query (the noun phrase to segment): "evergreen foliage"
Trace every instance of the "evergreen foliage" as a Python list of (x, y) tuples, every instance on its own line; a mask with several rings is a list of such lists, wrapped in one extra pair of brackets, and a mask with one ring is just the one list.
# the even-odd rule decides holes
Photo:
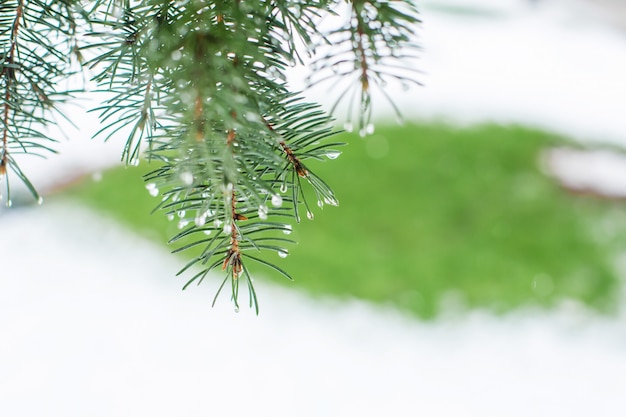
[[(128, 135), (121, 159), (135, 166), (144, 155), (156, 167), (145, 178), (149, 193), (162, 198), (156, 209), (172, 219), (177, 218), (181, 231), (170, 241), (179, 243), (178, 252), (199, 245), (203, 251), (185, 266), (181, 273), (193, 266), (196, 272), (187, 283), (201, 282), (214, 268), (227, 272), (220, 290), (229, 282), (234, 304), (238, 308), (239, 282), (245, 280), (251, 306), (259, 310), (247, 263), (256, 261), (290, 278), (287, 271), (257, 255), (259, 251), (274, 251), (284, 258), (292, 241), (282, 234), (291, 230), (290, 219), (313, 218), (312, 204), (337, 206), (338, 201), (330, 187), (306, 165), (309, 159), (337, 158), (341, 143), (333, 142), (332, 117), (286, 85), (286, 67), (312, 61), (311, 85), (349, 80), (338, 98), (351, 100), (348, 121), (356, 114), (359, 129), (366, 134), (372, 113), (371, 89), (378, 85), (383, 94), (388, 81), (416, 82), (413, 69), (404, 62), (418, 49), (411, 39), (418, 19), (414, 4), (400, 0), (139, 0), (12, 0), (0, 4), (0, 37), (3, 47), (0, 65), (2, 133), (0, 175), (6, 179), (6, 202), (11, 202), (7, 169), (27, 184), (38, 200), (39, 196), (12, 156), (19, 152), (38, 153), (52, 149), (44, 126), (53, 122), (58, 104), (71, 97), (72, 91), (61, 90), (59, 81), (72, 75), (80, 65), (88, 68), (103, 98), (96, 110), (103, 125), (98, 134), (106, 140), (114, 135)], [(323, 31), (319, 24), (342, 8), (347, 10), (344, 26)]]

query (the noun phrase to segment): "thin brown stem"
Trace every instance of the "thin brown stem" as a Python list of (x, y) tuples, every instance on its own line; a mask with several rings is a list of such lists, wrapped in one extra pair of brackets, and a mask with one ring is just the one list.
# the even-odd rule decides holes
[(196, 142), (202, 142), (204, 138), (204, 130), (203, 111), (203, 107), (202, 98), (198, 92), (198, 95), (196, 96), (194, 114), (194, 118), (196, 129)]
[[(296, 171), (297, 174), (302, 177), (307, 177), (309, 173), (305, 166), (300, 160), (294, 153), (292, 149), (281, 139), (279, 143), (288, 160), (292, 165)], [(264, 117), (263, 119), (267, 127), (271, 132), (275, 132), (273, 127)]]
[(225, 258), (222, 265), (222, 269), (225, 270), (230, 264), (233, 279), (237, 279), (243, 271), (243, 264), (241, 258), (241, 254), (239, 246), (239, 241), (238, 230), (235, 224), (237, 220), (245, 220), (247, 218), (238, 214), (236, 210), (236, 193), (234, 188), (231, 194), (231, 207), (233, 223), (231, 228), (230, 247), (226, 254)]
[(12, 27), (9, 50), (6, 56), (2, 71), (0, 75), (6, 78), (4, 101), (3, 117), (2, 152), (2, 157), (0, 161), (0, 176), (6, 173), (8, 153), (8, 130), (10, 111), (10, 102), (12, 97), (11, 93), (12, 83), (15, 77), (15, 70), (13, 66), (15, 59), (15, 55), (20, 23), (23, 13), (24, 4), (23, 0), (18, 0), (16, 11), (16, 16)]
[(369, 78), (368, 73), (369, 67), (367, 62), (365, 49), (364, 44), (364, 40), (365, 35), (363, 29), (363, 25), (361, 20), (358, 15), (358, 11), (356, 9), (356, 3), (353, 9), (357, 20), (357, 49), (360, 60), (361, 75), (360, 78), (363, 93), (367, 93), (369, 89)]

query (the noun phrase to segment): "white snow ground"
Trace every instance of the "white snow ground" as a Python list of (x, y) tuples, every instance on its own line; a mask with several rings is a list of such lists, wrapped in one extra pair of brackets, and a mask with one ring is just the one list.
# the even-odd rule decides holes
[(39, 208), (23, 208), (0, 216), (0, 253), (12, 255), (3, 257), (0, 299), (0, 416), (33, 416), (239, 416), (380, 416), (384, 415), (471, 416), (623, 416), (626, 381), (626, 316), (600, 318), (571, 303), (554, 312), (521, 311), (501, 319), (478, 312), (428, 323), (415, 321), (392, 311), (358, 302), (339, 303), (316, 301), (296, 292), (277, 288), (259, 280), (260, 316), (245, 308), (236, 315), (224, 296), (218, 308), (208, 306), (217, 282), (180, 293), (181, 280), (171, 278), (179, 265), (166, 251), (128, 233), (99, 216), (65, 204), (50, 203)]
[[(257, 280), (262, 311), (258, 318), (245, 308), (235, 315), (225, 296), (216, 310), (209, 307), (216, 283), (180, 293), (181, 280), (172, 278), (180, 264), (164, 250), (131, 235), (105, 219), (67, 204), (55, 202), (42, 207), (0, 211), (0, 416), (180, 416), (233, 415), (285, 416), (412, 415), (439, 416), (623, 416), (626, 412), (626, 316), (623, 310), (614, 318), (599, 317), (571, 302), (552, 312), (525, 310), (499, 318), (480, 312), (443, 318), (431, 323), (418, 322), (393, 311), (358, 302), (342, 303), (318, 300)], [(576, 16), (576, 8), (547, 0), (534, 11), (524, 3), (512, 0), (457, 0), (453, 2), (497, 12), (498, 18), (455, 16), (438, 11), (433, 5), (451, 4), (453, 0), (428, 0), (423, 6), (425, 87), (401, 96), (408, 117), (441, 118), (468, 123), (489, 120), (518, 122), (542, 127), (586, 140), (626, 142), (624, 107), (626, 96), (626, 37), (620, 32)], [(71, 169), (84, 170), (93, 163), (108, 165), (116, 160), (119, 147), (86, 145), (80, 152), (69, 143), (70, 156), (26, 165), (38, 184), (51, 184), (48, 178)]]

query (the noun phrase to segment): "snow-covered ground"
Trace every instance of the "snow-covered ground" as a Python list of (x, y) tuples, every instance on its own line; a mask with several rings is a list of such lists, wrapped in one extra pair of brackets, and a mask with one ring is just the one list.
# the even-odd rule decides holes
[(261, 304), (260, 316), (245, 308), (235, 315), (225, 296), (217, 308), (209, 308), (216, 282), (180, 293), (181, 280), (172, 278), (179, 264), (164, 250), (127, 233), (105, 219), (65, 204), (53, 204), (17, 210), (0, 217), (2, 268), (0, 296), (0, 416), (30, 416), (89, 417), (136, 416), (361, 416), (404, 415), (501, 417), (556, 416), (623, 416), (626, 384), (626, 315), (602, 319), (572, 303), (554, 312), (521, 311), (501, 319), (480, 312), (423, 323), (404, 317), (398, 313), (358, 302), (339, 303), (315, 301), (299, 293), (257, 282)]
[[(611, 318), (599, 317), (571, 302), (552, 312), (523, 310), (500, 318), (479, 312), (424, 323), (367, 303), (322, 301), (257, 280), (262, 312), (258, 318), (245, 308), (236, 315), (224, 296), (216, 309), (209, 308), (216, 286), (208, 284), (180, 293), (181, 280), (172, 278), (180, 264), (164, 250), (125, 232), (107, 220), (63, 202), (53, 202), (40, 207), (0, 210), (0, 416), (204, 416), (208, 415), (311, 416), (423, 415), (428, 416), (623, 416), (626, 412), (626, 312)], [(398, 95), (408, 117), (435, 118), (471, 123), (489, 120), (530, 124), (586, 140), (626, 143), (626, 35), (578, 13), (572, 1), (540, 0), (534, 8), (522, 0), (429, 0), (423, 2), (424, 88)], [(51, 176), (116, 162), (120, 144), (90, 144), (83, 133), (62, 147), (68, 155), (45, 163), (24, 162), (38, 184), (52, 184)], [(451, 14), (445, 5), (460, 5), (480, 13)], [(92, 121), (80, 118), (86, 130), (93, 132)]]

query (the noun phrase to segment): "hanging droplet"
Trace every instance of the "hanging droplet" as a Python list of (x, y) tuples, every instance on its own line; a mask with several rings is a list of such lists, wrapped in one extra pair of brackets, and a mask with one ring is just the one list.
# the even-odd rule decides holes
[(324, 198), (324, 202), (329, 205), (333, 206), (337, 206), (339, 205), (337, 200), (333, 198), (325, 197)]
[(43, 197), (39, 196), (37, 200), (37, 204), (40, 205), (44, 204), (43, 203)]
[(282, 206), (283, 202), (283, 200), (281, 196), (277, 194), (272, 196), (271, 201), (272, 205), (277, 208)]
[(195, 225), (199, 227), (202, 227), (206, 222), (206, 218), (202, 215), (197, 215), (195, 219)]
[(173, 221), (175, 217), (174, 214), (170, 213), (168, 215), (167, 213), (167, 218), (169, 221)]
[(317, 203), (318, 207), (323, 208), (324, 204), (322, 200), (318, 200)]
[(263, 205), (260, 205), (258, 211), (259, 218), (262, 220), (266, 220), (268, 216), (268, 210), (267, 206)]
[(180, 210), (179, 212), (178, 210), (178, 214), (177, 212), (179, 218), (181, 218), (185, 217), (186, 211), (184, 210)]
[(366, 126), (366, 133), (370, 135), (374, 133), (375, 129), (375, 128), (374, 124), (370, 123)]
[(182, 54), (181, 51), (177, 50), (176, 50), (171, 53), (171, 59), (174, 61), (178, 61), (182, 58)]
[(6, 205), (7, 207), (11, 207), (12, 205), (12, 199), (11, 201), (10, 199), (6, 201)]
[(188, 221), (182, 220), (180, 221), (179, 221), (177, 226), (178, 228), (179, 229), (183, 229), (186, 225), (187, 227)]
[(219, 219), (215, 219), (213, 223), (216, 228), (218, 228), (224, 223)]
[(277, 251), (279, 257), (284, 258), (286, 258), (288, 255), (288, 251), (286, 250), (281, 250)]
[(191, 172), (185, 171), (180, 174), (181, 181), (187, 186), (188, 186), (192, 185), (193, 181), (193, 175)]
[(280, 187), (280, 192), (284, 194), (285, 193), (287, 192), (287, 184), (284, 182), (283, 182)]
[(232, 231), (232, 225), (229, 223), (225, 223), (223, 227), (223, 232), (226, 234), (230, 234)]
[(354, 127), (352, 123), (353, 122), (348, 121), (344, 123), (344, 130), (349, 133), (353, 132)]
[(206, 229), (208, 230), (204, 230), (203, 233), (206, 235), (210, 235), (212, 232), (212, 230), (210, 229)]
[(137, 158), (135, 158), (131, 160), (130, 163), (131, 166), (138, 166), (139, 164), (139, 159)]
[(314, 218), (314, 214), (310, 211), (307, 210), (307, 217), (309, 220), (313, 220)]
[(235, 306), (234, 311), (235, 313), (239, 313), (240, 310), (238, 306)]
[(338, 158), (341, 154), (341, 152), (337, 151), (329, 151), (325, 153), (326, 157), (333, 160)]
[(158, 195), (159, 191), (159, 190), (156, 185), (157, 184), (151, 183), (149, 183), (145, 186), (151, 196), (155, 197)]
[(359, 131), (359, 135), (362, 139), (363, 138), (367, 135), (367, 132), (366, 128), (361, 128)]
[(292, 233), (292, 226), (288, 224), (284, 226), (283, 233), (286, 235), (288, 235)]

